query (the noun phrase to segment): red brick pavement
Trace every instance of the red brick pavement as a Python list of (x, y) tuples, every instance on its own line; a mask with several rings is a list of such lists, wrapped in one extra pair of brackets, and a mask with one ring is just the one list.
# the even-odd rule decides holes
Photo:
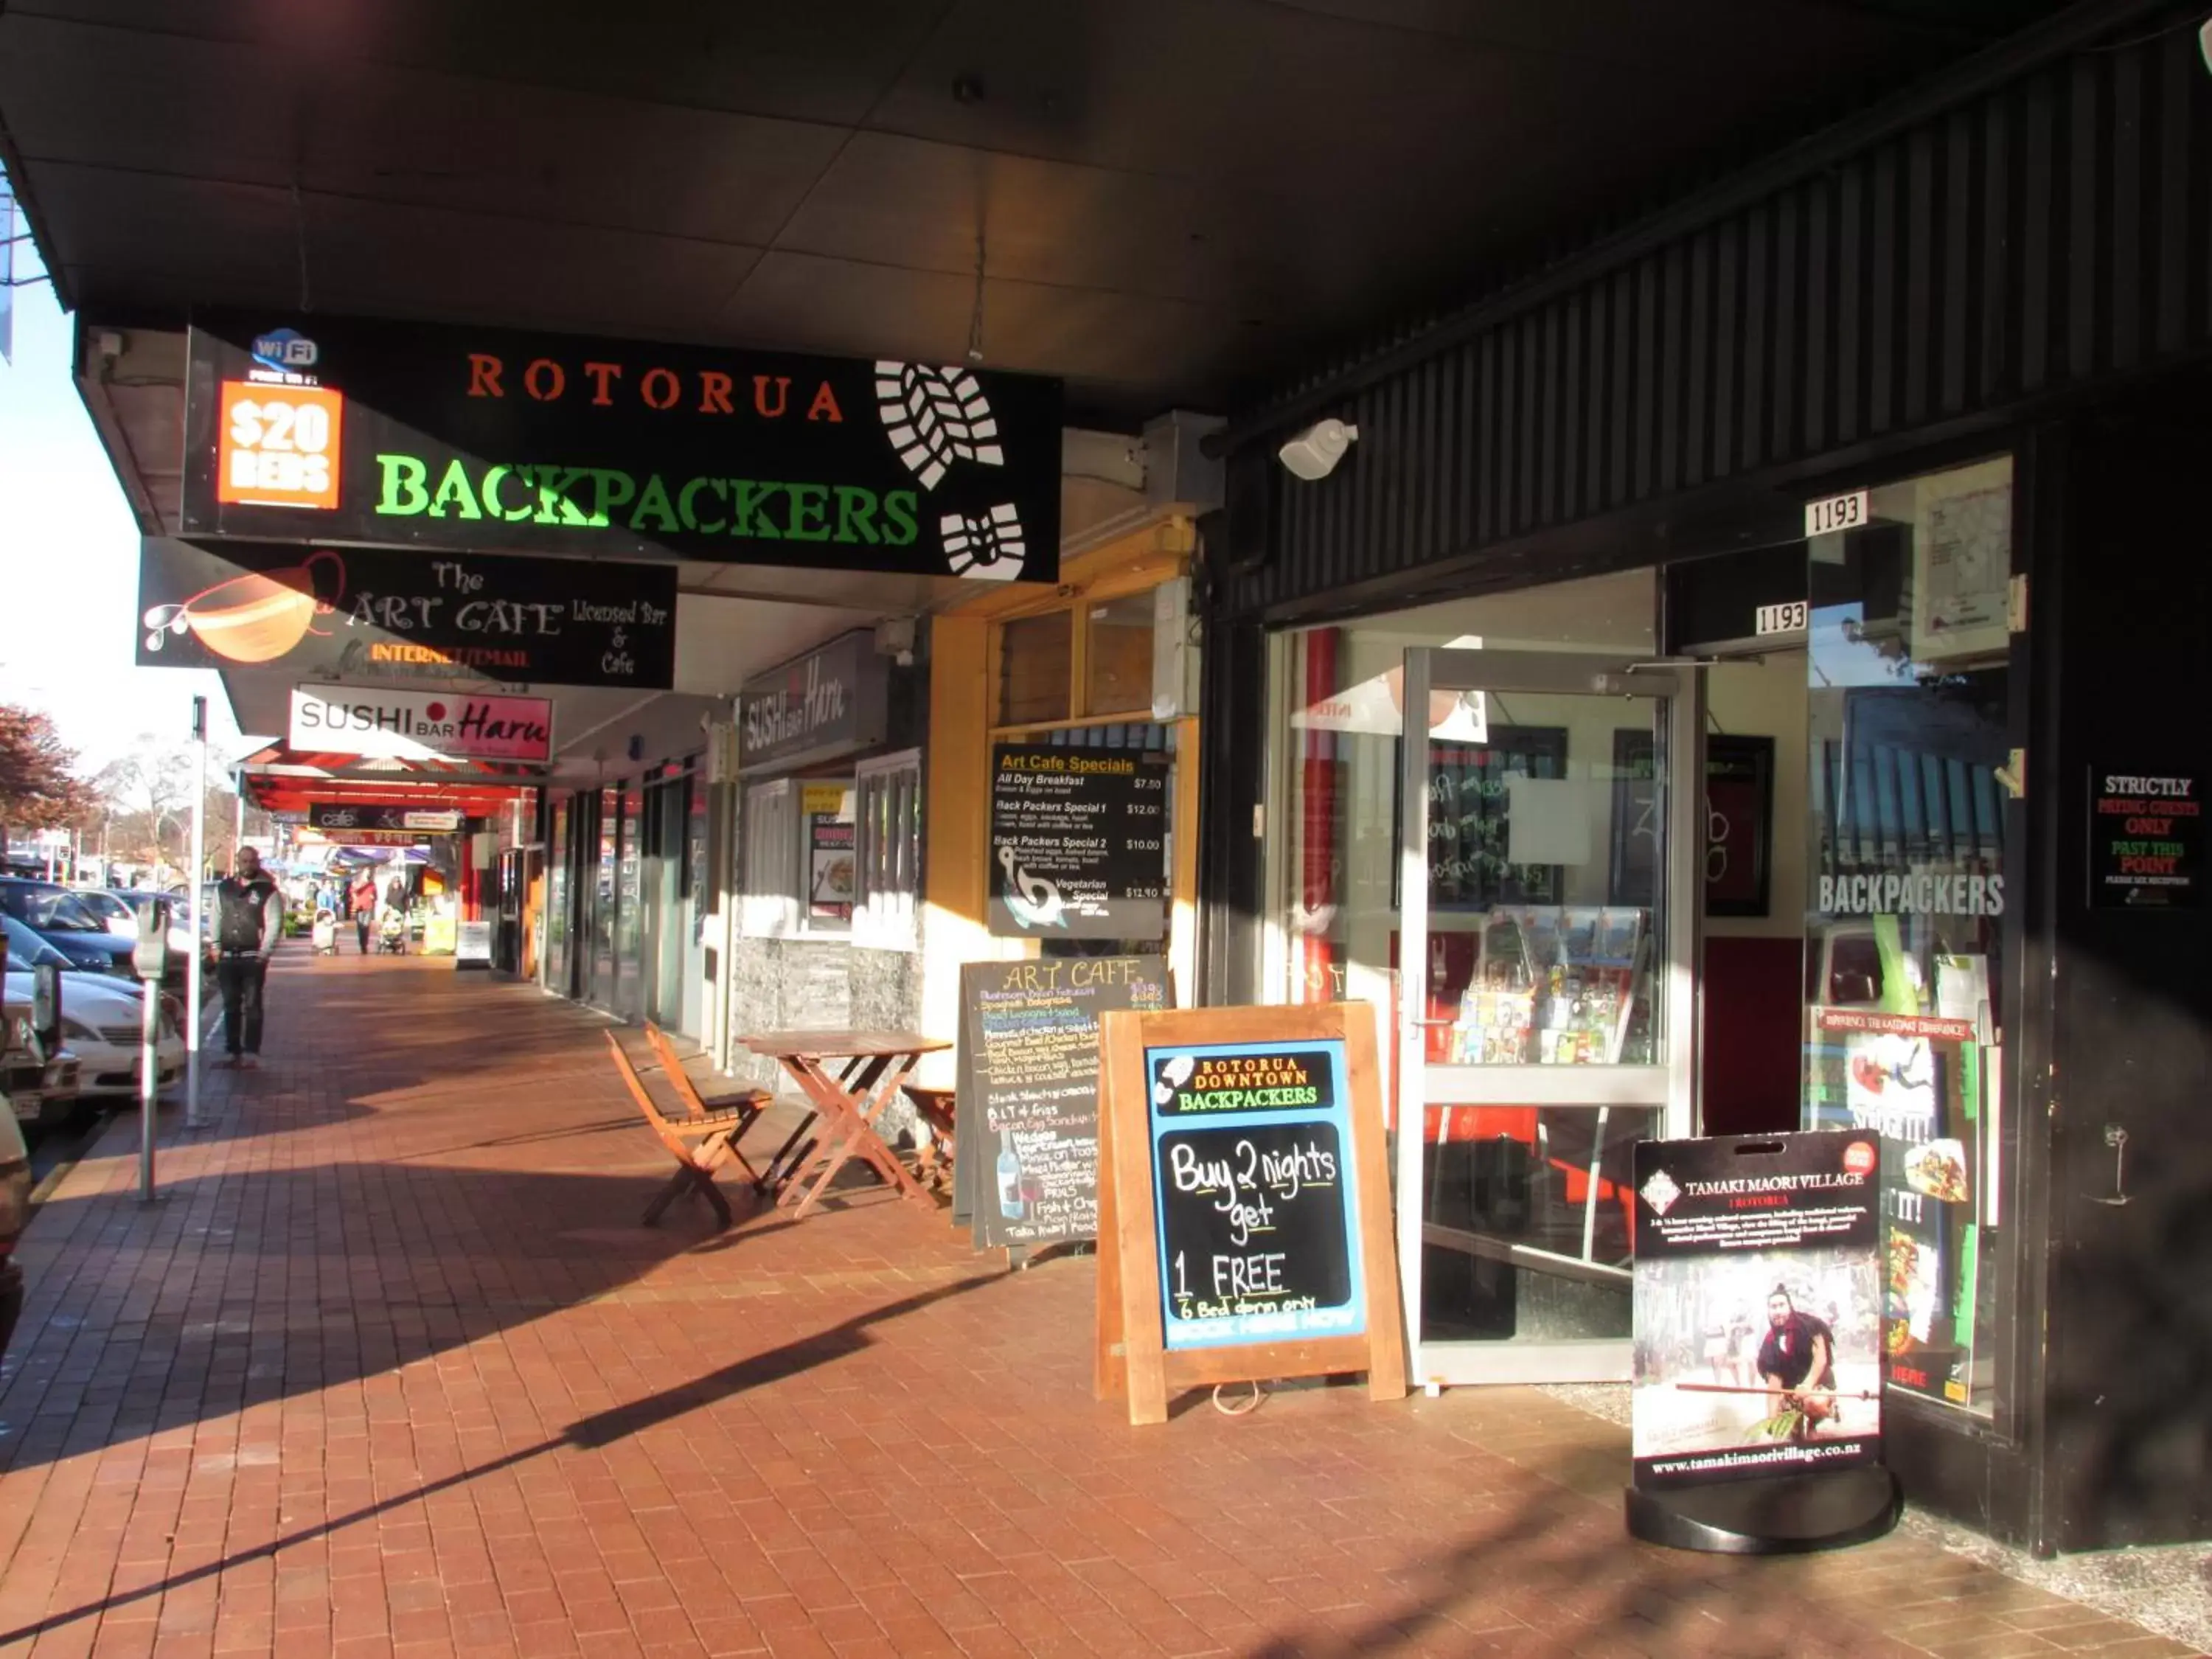
[(772, 1655), (780, 1659), (930, 1656), (1668, 1654), (2161, 1654), (2185, 1650), (1970, 1564), (1897, 1540), (1808, 1562), (1716, 1561), (1631, 1544), (1619, 1524), (1620, 1431), (1536, 1393), (1478, 1389), (1377, 1407), (1355, 1389), (1285, 1389), (1246, 1419), (1197, 1408), (1139, 1433), (1089, 1397), (1091, 1265), (1069, 1258), (1008, 1274), (921, 1206), (861, 1191), (798, 1224), (770, 1212), (717, 1237), (695, 1200), (653, 1231), (637, 1216), (670, 1165), (622, 1096), (591, 1015), (444, 963), (285, 953), (272, 975), (270, 1063), (256, 1074), (214, 1073), (212, 1131), (164, 1127), (159, 1205), (137, 1204), (132, 1136), (119, 1124), (41, 1211), (22, 1251), (33, 1291), (0, 1387), (0, 1656)]

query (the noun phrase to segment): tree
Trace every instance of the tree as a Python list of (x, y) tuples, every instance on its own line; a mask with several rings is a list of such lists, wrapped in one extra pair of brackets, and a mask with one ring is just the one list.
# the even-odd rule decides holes
[(145, 735), (131, 752), (104, 767), (92, 782), (102, 811), (105, 853), (153, 866), (180, 866), (185, 860), (192, 779), (192, 760), (190, 748), (163, 744)]
[(89, 808), (91, 791), (76, 776), (76, 755), (64, 744), (49, 715), (12, 704), (0, 704), (0, 851), (4, 851), (9, 830), (61, 829), (82, 823)]
[[(111, 856), (159, 868), (182, 870), (189, 862), (191, 811), (197, 761), (191, 745), (164, 744), (148, 734), (128, 754), (101, 769), (92, 786), (99, 801), (91, 823), (101, 831), (102, 850)], [(225, 784), (232, 763), (219, 752), (209, 756), (209, 787), (205, 798), (205, 848), (210, 870), (228, 869), (234, 858), (238, 797)], [(245, 817), (247, 835), (268, 834), (268, 816), (250, 807)]]

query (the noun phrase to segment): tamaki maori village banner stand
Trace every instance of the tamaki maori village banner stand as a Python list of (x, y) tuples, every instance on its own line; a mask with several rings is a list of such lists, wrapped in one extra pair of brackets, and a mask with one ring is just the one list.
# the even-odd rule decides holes
[(1374, 1400), (1404, 1397), (1406, 1364), (1371, 1010), (1361, 1004), (1104, 1013), (1099, 1091), (1100, 1171), (1098, 1302), (1095, 1388), (1100, 1400), (1126, 1400), (1133, 1425), (1165, 1422), (1170, 1394), (1210, 1384), (1365, 1371)]
[(1880, 1536), (1894, 1527), (1903, 1504), (1896, 1479), (1883, 1462), (1883, 1307), (1879, 1137), (1869, 1129), (1639, 1142), (1635, 1153), (1633, 1482), (1625, 1495), (1628, 1531), (1649, 1541), (1717, 1553), (1771, 1554), (1835, 1547)]

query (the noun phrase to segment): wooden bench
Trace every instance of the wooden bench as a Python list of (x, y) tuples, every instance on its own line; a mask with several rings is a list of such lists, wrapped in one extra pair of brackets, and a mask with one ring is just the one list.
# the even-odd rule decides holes
[(773, 1096), (764, 1089), (747, 1088), (709, 1102), (701, 1097), (666, 1035), (650, 1020), (644, 1024), (645, 1036), (693, 1123), (738, 1113), (744, 1120), (731, 1139), (728, 1152), (757, 1192), (767, 1192), (767, 1179), (747, 1160), (736, 1143), (772, 1103)]
[(955, 1091), (949, 1089), (908, 1083), (902, 1091), (930, 1131), (919, 1156), (925, 1179), (933, 1187), (941, 1187), (950, 1173), (950, 1156), (941, 1161), (938, 1147), (940, 1135), (948, 1151), (957, 1146)]
[(660, 1110), (614, 1031), (606, 1035), (617, 1066), (635, 1101), (659, 1139), (676, 1159), (679, 1169), (644, 1212), (643, 1224), (653, 1225), (674, 1200), (689, 1190), (704, 1195), (724, 1229), (733, 1224), (733, 1212), (714, 1182), (714, 1170), (735, 1156), (734, 1141), (758, 1113), (735, 1109), (672, 1120)]

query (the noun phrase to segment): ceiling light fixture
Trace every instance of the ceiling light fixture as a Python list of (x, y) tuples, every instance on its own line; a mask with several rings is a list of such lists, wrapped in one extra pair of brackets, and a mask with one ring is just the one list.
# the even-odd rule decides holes
[(1319, 422), (1292, 437), (1279, 449), (1279, 460), (1291, 472), (1303, 480), (1317, 481), (1331, 473), (1359, 434), (1357, 427), (1331, 417)]

